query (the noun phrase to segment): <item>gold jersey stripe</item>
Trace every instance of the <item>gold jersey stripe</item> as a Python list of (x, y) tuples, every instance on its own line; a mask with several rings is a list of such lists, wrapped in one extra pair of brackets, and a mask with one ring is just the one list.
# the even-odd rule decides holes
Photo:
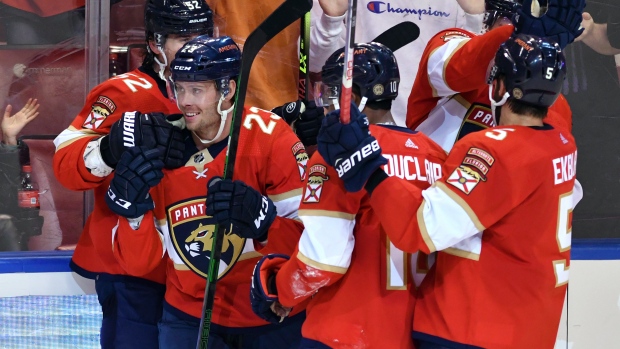
[(274, 202), (283, 201), (297, 196), (301, 196), (303, 192), (303, 188), (299, 188), (284, 193), (278, 194), (268, 195), (269, 198)]
[(339, 218), (349, 220), (355, 220), (355, 214), (353, 214), (342, 212), (324, 210), (312, 209), (302, 209), (298, 211), (298, 216), (313, 216), (324, 217)]
[(307, 265), (321, 270), (338, 273), (340, 274), (344, 274), (347, 272), (348, 268), (334, 266), (315, 261), (304, 255), (300, 252), (298, 252), (297, 257), (302, 262)]

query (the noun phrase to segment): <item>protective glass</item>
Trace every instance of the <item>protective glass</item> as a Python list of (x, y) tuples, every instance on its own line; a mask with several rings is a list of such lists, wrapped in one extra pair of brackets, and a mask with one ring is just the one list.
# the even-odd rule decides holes
[(317, 107), (325, 107), (329, 108), (332, 104), (338, 104), (339, 93), (340, 91), (340, 86), (334, 85), (330, 86), (323, 83), (319, 81), (314, 83), (313, 89), (314, 95), (314, 100)]

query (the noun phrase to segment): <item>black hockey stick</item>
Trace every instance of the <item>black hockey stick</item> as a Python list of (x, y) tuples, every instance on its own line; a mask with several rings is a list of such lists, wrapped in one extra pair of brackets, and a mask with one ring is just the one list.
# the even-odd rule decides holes
[[(249, 35), (244, 45), (243, 49), (240, 73), (237, 82), (237, 91), (234, 109), (232, 117), (223, 178), (232, 180), (236, 156), (244, 106), (251, 66), (255, 58), (263, 46), (281, 31), (308, 12), (312, 6), (312, 0), (286, 0)], [(203, 308), (200, 327), (200, 331), (197, 343), (197, 349), (207, 349), (217, 280), (219, 275), (219, 265), (224, 234), (220, 232), (217, 224), (214, 229), (207, 281), (203, 303)]]
[(402, 22), (387, 30), (371, 41), (383, 44), (393, 52), (414, 41), (420, 36), (420, 29), (414, 22)]
[(309, 73), (309, 59), (310, 37), (310, 25), (311, 23), (310, 12), (307, 12), (301, 19), (300, 41), (299, 46), (299, 74), (298, 95), (298, 99), (303, 100), (306, 105), (309, 100), (309, 94), (310, 82)]

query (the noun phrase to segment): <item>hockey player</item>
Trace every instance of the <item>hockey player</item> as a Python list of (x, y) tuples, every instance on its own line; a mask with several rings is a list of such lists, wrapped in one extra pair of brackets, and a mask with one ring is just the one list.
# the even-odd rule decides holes
[[(447, 29), (436, 34), (426, 46), (408, 103), (407, 114), (407, 126), (425, 133), (447, 151), (451, 149), (455, 141), (472, 132), (494, 126), (486, 76), (487, 69), (501, 43), (505, 41), (512, 35), (513, 31), (542, 36), (547, 35), (539, 28), (546, 28), (551, 33), (558, 33), (551, 37), (563, 47), (570, 43), (580, 32), (579, 26), (584, 4), (584, 0), (549, 0), (549, 10), (538, 18), (531, 15), (530, 11), (532, 0), (525, 0), (520, 11), (522, 0), (485, 0), (486, 6), (485, 26), (491, 30), (481, 35), (457, 28)], [(570, 132), (572, 123), (570, 109), (564, 97), (560, 96), (557, 103), (551, 109), (547, 122), (555, 126), (564, 128)], [(511, 19), (519, 11), (518, 20), (513, 28)]]
[[(59, 182), (69, 189), (78, 190), (94, 190), (94, 208), (86, 223), (71, 262), (71, 269), (85, 277), (95, 279), (96, 289), (103, 312), (101, 335), (101, 348), (157, 348), (158, 338), (157, 323), (161, 317), (165, 278), (164, 264), (147, 274), (133, 274), (116, 261), (113, 255), (110, 232), (117, 222), (117, 218), (108, 208), (104, 201), (114, 168), (126, 146), (147, 145), (168, 150), (160, 156), (168, 167), (180, 167), (183, 142), (178, 142), (179, 134), (161, 116), (131, 113), (123, 115), (126, 111), (162, 112), (169, 113), (179, 112), (176, 104), (171, 100), (165, 79), (169, 74), (166, 63), (171, 61), (176, 51), (192, 37), (213, 31), (212, 12), (203, 1), (188, 2), (177, 0), (150, 0), (146, 2), (145, 15), (146, 39), (149, 50), (140, 68), (105, 81), (90, 92), (83, 108), (69, 127), (55, 139), (54, 171)], [(176, 143), (169, 140), (177, 139)]]
[[(407, 98), (411, 90), (426, 43), (438, 32), (448, 28), (457, 27), (479, 34), (482, 30), (482, 24), (484, 13), (484, 0), (395, 0), (387, 2), (366, 0), (357, 1), (356, 29), (356, 42), (369, 42), (386, 30), (399, 23), (406, 21), (410, 21), (418, 25), (421, 34), (417, 40), (394, 53), (400, 63), (401, 81), (399, 88), (400, 96), (395, 100), (392, 108), (396, 123), (401, 126), (405, 125), (405, 117), (407, 106)], [(310, 71), (320, 71), (326, 59), (332, 52), (345, 45), (345, 13), (348, 7), (348, 0), (315, 0), (313, 10), (313, 25), (310, 32)]]
[[(366, 192), (346, 193), (356, 188), (344, 188), (349, 184), (339, 179), (337, 172), (316, 152), (309, 163), (305, 190), (299, 213), (305, 227), (297, 250), (290, 256), (275, 254), (264, 256), (255, 268), (251, 294), (253, 309), (257, 315), (274, 322), (281, 320), (270, 308), (277, 299), (283, 307), (292, 308), (310, 298), (303, 330), (302, 348), (414, 348), (410, 333), (415, 299), (414, 292), (415, 286), (411, 277), (412, 256), (396, 248), (390, 241), (369, 204)], [(361, 128), (372, 131), (384, 150), (384, 169), (389, 175), (407, 180), (414, 186), (424, 189), (441, 176), (441, 167), (446, 155), (439, 146), (423, 134), (395, 125), (391, 112), (391, 105), (398, 94), (399, 72), (395, 57), (389, 49), (378, 43), (363, 43), (354, 45), (353, 98), (357, 105), (365, 101), (365, 108), (368, 118), (357, 119)], [(322, 84), (334, 93), (328, 97), (337, 100), (342, 79), (344, 48), (330, 55), (322, 70)]]
[[(252, 313), (248, 295), (253, 267), (261, 255), (269, 253), (292, 253), (302, 231), (301, 223), (296, 221), (307, 160), (303, 145), (284, 121), (270, 112), (253, 107), (244, 108), (234, 177), (235, 181), (219, 180), (223, 172), (240, 60), (240, 50), (232, 39), (226, 36), (215, 39), (202, 36), (187, 43), (177, 54), (171, 66), (178, 104), (183, 114), (179, 121), (183, 124), (186, 148), (183, 159), (185, 166), (175, 169), (162, 171), (163, 164), (157, 160), (157, 151), (134, 147), (124, 153), (110, 186), (107, 201), (109, 207), (121, 217), (113, 239), (115, 257), (136, 274), (146, 274), (156, 268), (163, 256), (168, 267), (163, 317), (160, 326), (160, 348), (195, 348), (197, 337), (208, 270), (214, 223), (219, 223), (225, 234), (209, 339), (210, 348), (298, 348), (304, 314), (299, 314), (276, 325), (270, 324)], [(147, 196), (151, 186), (153, 197)], [(302, 306), (294, 314), (304, 311)], [(225, 231), (232, 224), (232, 231)]]
[[(369, 202), (394, 245), (404, 251), (439, 251), (436, 262), (421, 285), (414, 315), (413, 336), (421, 348), (552, 348), (555, 342), (568, 280), (571, 238), (571, 213), (573, 209), (577, 151), (573, 137), (566, 131), (544, 123), (546, 113), (560, 93), (565, 75), (565, 59), (558, 45), (545, 39), (519, 34), (502, 44), (496, 55), (490, 77), (494, 101), (508, 94), (505, 105), (496, 113), (499, 126), (470, 134), (455, 144), (443, 167), (445, 176), (428, 189), (422, 190), (401, 179), (387, 176), (380, 167), (384, 161), (379, 147), (363, 149), (376, 141), (359, 123), (360, 115), (353, 111), (350, 124), (337, 123), (338, 111), (329, 114), (319, 136), (319, 151), (331, 166), (335, 166), (348, 188), (364, 188), (370, 197)], [(356, 155), (357, 151), (365, 155), (359, 159)]]

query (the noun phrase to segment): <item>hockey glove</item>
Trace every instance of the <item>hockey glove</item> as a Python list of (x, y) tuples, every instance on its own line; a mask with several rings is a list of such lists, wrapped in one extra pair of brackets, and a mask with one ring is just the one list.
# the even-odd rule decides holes
[(154, 203), (149, 194), (150, 188), (158, 184), (163, 176), (162, 169), (164, 166), (163, 162), (159, 159), (161, 152), (157, 149), (148, 149), (144, 147), (133, 147), (123, 153), (118, 164), (111, 182), (105, 199), (109, 209), (118, 215), (128, 218), (136, 218), (141, 216), (154, 208)]
[(549, 0), (547, 12), (539, 17), (532, 16), (531, 10), (532, 0), (524, 0), (523, 4), (517, 12), (512, 20), (515, 26), (515, 34), (521, 33), (543, 37), (558, 43), (562, 50), (585, 30), (581, 27), (582, 15), (585, 5), (585, 0)]
[(325, 117), (323, 107), (317, 107), (313, 101), (309, 101), (305, 110), (299, 116), (298, 120), (295, 122), (294, 127), (295, 133), (305, 146), (309, 146), (316, 145), (318, 133), (322, 122)]
[(300, 100), (292, 102), (285, 103), (281, 106), (273, 108), (271, 112), (281, 117), (290, 125), (299, 118), (299, 115), (304, 112), (305, 108), (304, 103)]
[(350, 192), (356, 192), (362, 189), (367, 180), (374, 171), (388, 162), (381, 154), (381, 149), (377, 141), (370, 133), (366, 116), (359, 111), (356, 105), (352, 103), (350, 123), (345, 125), (339, 122), (340, 109), (330, 112), (323, 121), (318, 137), (318, 150), (321, 155), (337, 172), (339, 177), (344, 181), (345, 189)]
[(132, 147), (143, 146), (149, 149), (158, 149), (160, 152), (160, 159), (163, 161), (166, 168), (177, 168), (183, 165), (183, 154), (185, 146), (181, 129), (172, 125), (166, 121), (165, 115), (161, 113), (155, 113), (143, 114), (139, 112), (125, 112), (121, 118), (111, 126), (109, 135), (103, 138), (101, 142), (101, 152), (102, 158), (107, 165), (111, 167), (115, 167), (125, 150)]
[(279, 304), (276, 286), (276, 275), (284, 263), (289, 260), (289, 256), (278, 254), (268, 254), (261, 259), (254, 268), (252, 279), (250, 294), (250, 299), (253, 312), (261, 318), (271, 323), (280, 323), (289, 314), (291, 309), (283, 307)]
[(274, 108), (272, 112), (282, 117), (294, 130), (296, 134), (305, 146), (317, 145), (316, 139), (324, 116), (324, 109), (321, 107), (316, 107), (315, 101), (309, 101), (307, 105), (299, 99), (298, 101), (287, 103), (279, 107)]
[(215, 218), (218, 224), (228, 227), (232, 222), (233, 226), (232, 232), (244, 238), (254, 239), (260, 242), (267, 240), (268, 230), (275, 218), (277, 213), (276, 208), (272, 201), (267, 197), (247, 185), (241, 181), (224, 180), (220, 177), (214, 177), (209, 182), (206, 203), (206, 214)]

